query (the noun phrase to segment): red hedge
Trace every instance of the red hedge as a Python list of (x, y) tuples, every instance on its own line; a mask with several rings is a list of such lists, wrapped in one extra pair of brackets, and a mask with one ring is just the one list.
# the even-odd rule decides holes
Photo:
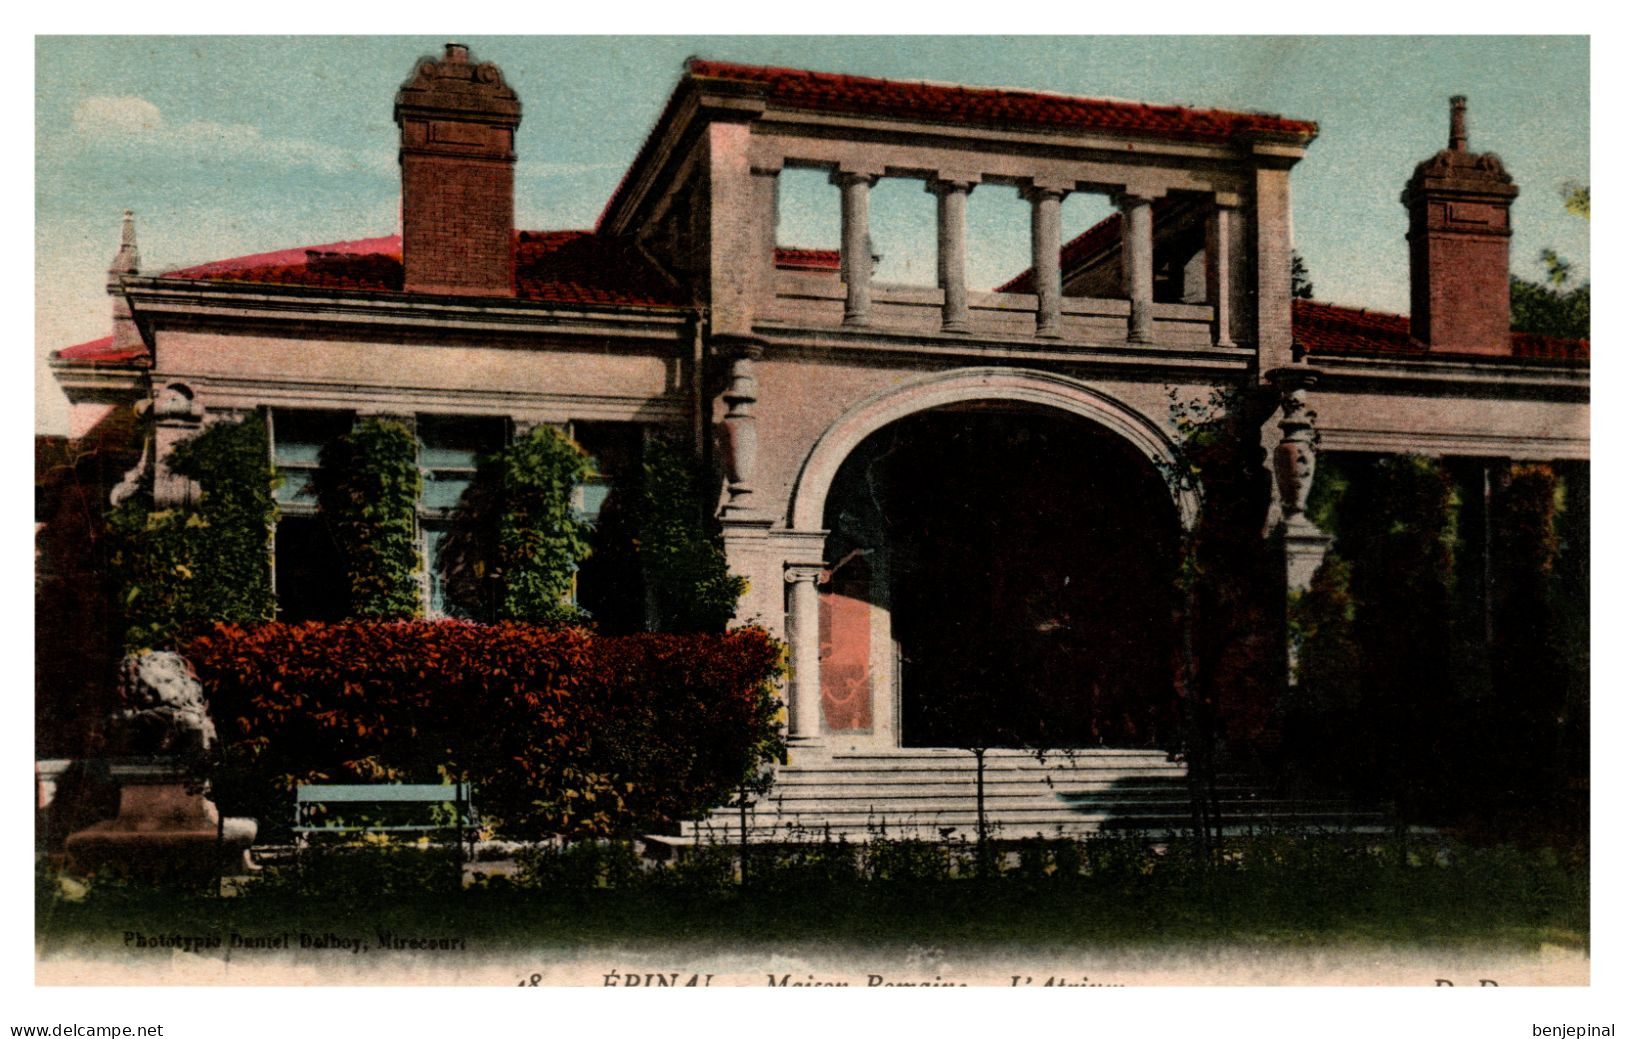
[(783, 751), (773, 687), (782, 673), (782, 647), (761, 629), (745, 628), (718, 635), (599, 635), (580, 629), (505, 623), (355, 622), (216, 626), (183, 648), (204, 683), (226, 756), (216, 785), (220, 798), (274, 820), (291, 811), (288, 785), (296, 781), (432, 781), (441, 776), (468, 776), (476, 785), (476, 804), (506, 837), (603, 834), (666, 826), (724, 801), (740, 782)]

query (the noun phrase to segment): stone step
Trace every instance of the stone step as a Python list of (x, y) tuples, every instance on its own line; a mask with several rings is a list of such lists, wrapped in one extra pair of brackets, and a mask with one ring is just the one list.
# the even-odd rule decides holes
[[(973, 801), (938, 806), (866, 804), (855, 802), (824, 802), (755, 811), (755, 817), (760, 820), (779, 818), (856, 820), (889, 817), (975, 818), (976, 810)], [(1061, 819), (1082, 818), (1100, 819), (1190, 817), (1189, 804), (1179, 803), (1068, 806), (1063, 804), (1028, 802), (988, 806), (986, 813), (989, 817), (1023, 819), (1040, 817)], [(1221, 811), (1220, 818), (1227, 819), (1272, 818), (1345, 815), (1359, 811), (1283, 802), (1270, 805)], [(731, 821), (737, 820), (737, 810), (730, 810)]]
[[(792, 763), (779, 769), (774, 784), (752, 809), (745, 833), (752, 840), (820, 839), (825, 832), (860, 841), (882, 832), (940, 839), (945, 831), (963, 836), (976, 830), (977, 768), (974, 757), (961, 749), (906, 748), (893, 751), (834, 750), (824, 747), (792, 749)], [(1001, 836), (1080, 835), (1106, 830), (1139, 829), (1155, 832), (1189, 828), (1191, 815), (1185, 765), (1160, 751), (1140, 749), (1095, 749), (1047, 754), (1042, 760), (1029, 751), (1002, 749), (988, 751), (982, 771), (983, 809), (991, 828)], [(1382, 826), (1382, 818), (1343, 801), (1282, 797), (1250, 776), (1224, 773), (1214, 786), (1226, 827), (1288, 826), (1345, 830), (1362, 825)], [(722, 809), (702, 821), (685, 823), (679, 832), (686, 837), (739, 833), (738, 809)]]
[[(975, 810), (949, 809), (940, 811), (878, 812), (821, 811), (813, 813), (756, 814), (748, 826), (753, 838), (776, 834), (782, 838), (794, 830), (817, 835), (825, 830), (849, 836), (894, 835), (900, 830), (941, 837), (940, 831), (949, 827), (962, 834), (975, 832), (977, 821)], [(1156, 811), (1112, 812), (1071, 812), (1041, 811), (988, 813), (990, 830), (1001, 836), (1018, 833), (1028, 835), (1049, 832), (1086, 833), (1107, 830), (1138, 830), (1153, 833), (1189, 829), (1192, 820), (1187, 806), (1168, 806)], [(1382, 830), (1387, 825), (1380, 813), (1360, 811), (1326, 811), (1308, 806), (1261, 812), (1237, 812), (1222, 817), (1223, 827), (1230, 832), (1282, 828), (1343, 830), (1366, 827)], [(680, 832), (687, 837), (720, 832), (737, 833), (737, 815), (727, 819), (716, 817), (697, 823), (686, 823)]]
[[(905, 777), (872, 775), (867, 773), (838, 777), (788, 777), (775, 782), (762, 796), (768, 798), (782, 796), (805, 796), (808, 791), (827, 791), (833, 796), (905, 796), (921, 793), (974, 796), (978, 787), (975, 778), (928, 776)], [(1113, 796), (1190, 798), (1190, 788), (1182, 778), (1151, 782), (1110, 779), (1091, 780), (1072, 777), (1008, 777), (986, 777), (980, 788), (989, 796), (1018, 791), (1055, 796), (1084, 797), (1102, 795)], [(1224, 797), (1267, 796), (1267, 788), (1257, 784), (1233, 783), (1214, 788)]]
[[(956, 824), (947, 820), (888, 820), (882, 825), (866, 823), (862, 825), (830, 822), (817, 825), (787, 821), (772, 825), (749, 827), (746, 839), (754, 843), (815, 843), (827, 839), (863, 844), (873, 839), (974, 840), (976, 830), (974, 820)], [(990, 828), (990, 837), (1004, 841), (1028, 838), (1084, 838), (1103, 833), (1135, 831), (1153, 839), (1190, 832), (1189, 820), (1115, 820), (1105, 823), (1087, 819), (1006, 822)], [(1225, 825), (1225, 833), (1232, 835), (1264, 830), (1293, 829), (1312, 833), (1321, 830), (1347, 834), (1383, 836), (1393, 833), (1391, 824), (1376, 816), (1345, 819), (1274, 820)], [(738, 840), (737, 823), (729, 825), (718, 822), (702, 826), (686, 825), (677, 840), (699, 843), (730, 843)]]

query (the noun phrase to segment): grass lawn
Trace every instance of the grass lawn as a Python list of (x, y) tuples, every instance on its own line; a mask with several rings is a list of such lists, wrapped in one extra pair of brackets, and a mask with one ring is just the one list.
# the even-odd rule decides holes
[(919, 845), (889, 859), (839, 845), (774, 855), (758, 850), (749, 883), (739, 887), (727, 849), (710, 849), (674, 866), (649, 869), (602, 845), (533, 856), (513, 878), (498, 878), (458, 890), (446, 862), (411, 848), (339, 859), (306, 872), (270, 869), (232, 898), (125, 883), (92, 883), (80, 898), (62, 898), (54, 878), (44, 875), (36, 922), (38, 956), (123, 950), (130, 935), (339, 934), (375, 942), (379, 933), (455, 936), (485, 951), (686, 945), (695, 948), (858, 947), (899, 951), (921, 947), (969, 951), (1014, 946), (1055, 951), (1218, 942), (1266, 948), (1378, 945), (1429, 948), (1485, 945), (1513, 951), (1555, 946), (1584, 953), (1589, 949), (1588, 866), (1583, 856), (1508, 849), (1453, 848), (1401, 855), (1309, 837), (1254, 845), (1222, 866), (1199, 867), (1168, 850), (1130, 841), (1084, 849), (1081, 859), (1050, 850), (990, 878), (951, 873), (933, 846)]

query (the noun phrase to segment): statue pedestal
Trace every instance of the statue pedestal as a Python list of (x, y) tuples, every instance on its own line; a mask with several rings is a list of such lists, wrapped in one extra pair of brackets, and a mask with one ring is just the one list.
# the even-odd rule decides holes
[(1308, 589), (1315, 574), (1325, 559), (1333, 539), (1322, 531), (1304, 515), (1300, 513), (1288, 518), (1283, 525), (1283, 542), (1288, 591), (1302, 591)]
[(169, 763), (126, 763), (110, 766), (111, 777), (121, 786), (118, 817), (96, 823), (67, 836), (65, 847), (70, 871), (83, 875), (106, 870), (138, 877), (204, 881), (220, 873), (237, 874), (250, 867), (246, 852), (258, 830), (252, 819), (226, 818), (223, 826), (217, 807), (196, 788), (188, 789), (188, 777), (182, 769)]

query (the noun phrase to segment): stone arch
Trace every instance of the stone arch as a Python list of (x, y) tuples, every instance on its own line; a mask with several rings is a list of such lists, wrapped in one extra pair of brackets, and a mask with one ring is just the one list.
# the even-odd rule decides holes
[(1177, 447), (1172, 439), (1139, 411), (1075, 379), (1036, 370), (989, 367), (975, 367), (930, 374), (893, 386), (860, 402), (831, 424), (816, 442), (797, 476), (789, 514), (791, 529), (815, 531), (822, 528), (826, 500), (842, 462), (865, 438), (891, 423), (912, 414), (947, 405), (984, 400), (1013, 401), (1047, 407), (1085, 418), (1119, 435), (1145, 456), (1163, 479), (1184, 531), (1192, 530), (1200, 508), (1195, 490), (1169, 480), (1169, 474), (1177, 471)]

